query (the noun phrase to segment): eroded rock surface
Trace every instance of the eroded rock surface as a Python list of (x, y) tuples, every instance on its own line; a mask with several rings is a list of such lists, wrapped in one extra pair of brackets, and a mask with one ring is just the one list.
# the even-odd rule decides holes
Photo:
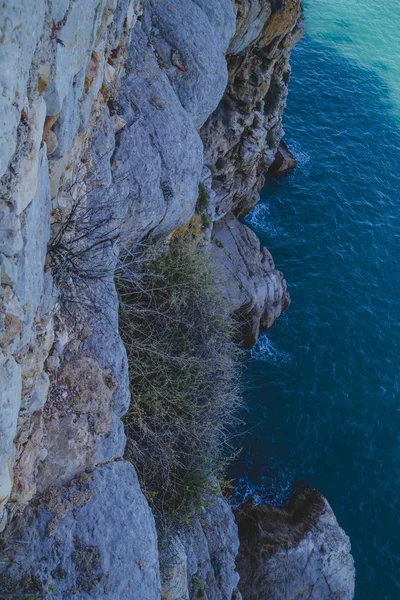
[(297, 162), (295, 158), (288, 148), (284, 140), (281, 140), (273, 162), (268, 171), (274, 176), (279, 178), (284, 176), (291, 172), (296, 166)]
[(228, 215), (215, 223), (213, 230), (212, 259), (218, 274), (219, 285), (225, 298), (228, 311), (234, 315), (240, 327), (238, 340), (247, 347), (252, 347), (257, 339), (260, 329), (271, 327), (280, 314), (289, 306), (290, 300), (283, 274), (276, 270), (272, 257), (266, 248), (261, 248), (260, 243), (255, 233), (239, 221), (232, 215)]
[(272, 164), (283, 133), (282, 114), (286, 104), (290, 74), (289, 58), (292, 47), (302, 37), (303, 29), (299, 0), (288, 0), (273, 2), (266, 0), (235, 0), (236, 20), (236, 32), (227, 50), (228, 73), (228, 85), (220, 104), (202, 128), (201, 133), (205, 146), (206, 163), (212, 165), (213, 187), (216, 193), (216, 214), (221, 216), (232, 211), (242, 217), (259, 199), (258, 193), (263, 184), (263, 174)]
[(63, 489), (51, 488), (30, 507), (19, 520), (14, 522), (2, 540), (2, 557), (9, 560), (0, 577), (2, 593), (28, 595), (59, 600), (72, 599), (106, 598), (118, 600), (155, 600), (159, 598), (160, 588), (156, 529), (153, 516), (141, 491), (133, 466), (123, 460), (98, 468), (92, 473), (85, 473)]
[(199, 519), (194, 521), (191, 527), (182, 531), (171, 539), (160, 555), (162, 590), (162, 600), (195, 600), (200, 597), (209, 600), (242, 600), (238, 587), (239, 576), (236, 570), (235, 561), (239, 545), (237, 529), (231, 508), (223, 498), (214, 496), (203, 510)]
[(240, 576), (239, 587), (245, 600), (307, 600), (312, 598), (324, 600), (351, 600), (354, 596), (355, 573), (349, 538), (340, 527), (328, 502), (316, 491), (305, 488), (294, 497), (286, 508), (279, 508), (260, 505), (256, 506), (249, 502), (235, 512), (239, 530), (240, 546), (237, 565)]

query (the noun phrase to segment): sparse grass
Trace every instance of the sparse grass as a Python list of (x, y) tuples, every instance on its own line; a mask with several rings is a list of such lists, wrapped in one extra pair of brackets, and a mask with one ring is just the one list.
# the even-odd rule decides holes
[(209, 195), (207, 190), (203, 182), (200, 182), (198, 188), (198, 197), (197, 204), (196, 208), (197, 212), (201, 212), (207, 209), (209, 200)]
[(192, 584), (192, 591), (195, 593), (200, 597), (204, 597), (205, 593), (205, 585), (204, 583), (198, 574), (194, 574), (192, 577), (191, 586)]
[(211, 221), (210, 216), (204, 213), (201, 215), (202, 225), (204, 229), (208, 229), (211, 225)]
[(213, 275), (201, 239), (194, 237), (189, 230), (171, 239), (167, 252), (161, 253), (152, 245), (143, 252), (139, 270), (128, 260), (126, 269), (123, 263), (116, 277), (120, 300), (120, 331), (127, 350), (132, 400), (125, 422), (128, 441), (125, 455), (136, 467), (143, 491), (149, 500), (161, 527), (168, 521), (188, 522), (204, 502), (226, 461), (226, 455), (232, 452), (230, 430), (235, 421), (240, 398), (238, 379), (238, 350), (233, 341), (233, 326), (221, 317), (221, 302), (214, 290)]

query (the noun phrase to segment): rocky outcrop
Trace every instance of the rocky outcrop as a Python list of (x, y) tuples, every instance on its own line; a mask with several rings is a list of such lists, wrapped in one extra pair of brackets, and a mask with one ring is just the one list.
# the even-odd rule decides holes
[[(214, 249), (218, 262), (221, 258), (227, 271), (239, 275), (222, 286), (223, 291), (235, 311), (243, 338), (248, 346), (253, 345), (260, 329), (270, 327), (289, 304), (289, 297), (282, 275), (274, 269), (273, 262), (267, 250), (263, 249), (261, 255), (256, 243), (234, 219), (245, 215), (259, 199), (259, 192), (264, 182), (264, 174), (273, 164), (283, 135), (282, 116), (286, 101), (290, 76), (289, 56), (293, 45), (301, 38), (303, 31), (300, 2), (296, 0), (283, 0), (279, 2), (235, 0), (236, 30), (227, 50), (228, 84), (221, 102), (201, 129), (205, 150), (205, 161), (212, 171), (212, 212), (215, 222), (213, 243), (220, 248), (221, 238), (239, 241), (237, 233), (241, 232), (242, 249), (222, 253)], [(263, 284), (251, 285), (260, 274)], [(236, 281), (239, 286), (234, 291), (232, 281)], [(229, 231), (223, 231), (229, 224)], [(233, 230), (237, 235), (231, 236)]]
[(286, 144), (282, 138), (280, 143), (273, 162), (269, 169), (269, 173), (275, 177), (279, 178), (284, 176), (291, 172), (295, 168), (297, 163), (295, 158), (288, 148)]
[(287, 600), (291, 599), (304, 600), (311, 598), (330, 600), (351, 600), (354, 596), (354, 585), (355, 579), (354, 562), (351, 556), (349, 539), (339, 526), (328, 502), (317, 492), (308, 488), (299, 491), (285, 508), (255, 505), (250, 501), (235, 512), (239, 530), (240, 546), (237, 565), (240, 576), (239, 588), (242, 592), (245, 600)]
[(263, 184), (263, 174), (272, 164), (283, 133), (282, 116), (286, 101), (290, 76), (289, 58), (292, 47), (302, 37), (303, 27), (299, 0), (258, 1), (235, 0), (236, 22), (236, 32), (230, 43), (227, 53), (228, 73), (228, 85), (220, 104), (202, 128), (201, 133), (205, 148), (206, 163), (212, 166), (213, 188), (216, 194), (216, 214), (221, 217), (230, 212), (243, 217), (259, 199), (258, 193)]
[(161, 593), (162, 600), (195, 600), (200, 597), (209, 600), (242, 600), (238, 587), (239, 576), (236, 570), (235, 561), (239, 545), (237, 530), (232, 511), (227, 502), (218, 496), (213, 496), (207, 506), (202, 509), (202, 514), (191, 526), (170, 539), (160, 554), (161, 580), (162, 584)]
[(254, 232), (240, 222), (231, 214), (216, 222), (213, 229), (212, 257), (216, 270), (220, 287), (225, 299), (225, 305), (231, 315), (233, 314), (240, 326), (238, 330), (238, 341), (248, 348), (252, 347), (256, 342), (260, 329), (265, 329), (272, 326), (283, 310), (289, 306), (290, 300), (283, 274), (276, 270), (272, 257), (266, 248), (261, 248), (260, 243)]

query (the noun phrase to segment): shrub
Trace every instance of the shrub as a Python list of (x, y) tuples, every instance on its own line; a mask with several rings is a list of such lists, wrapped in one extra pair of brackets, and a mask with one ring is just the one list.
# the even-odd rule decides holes
[(198, 188), (198, 198), (196, 208), (197, 212), (201, 212), (207, 209), (209, 200), (209, 194), (207, 189), (204, 183), (200, 181)]
[(66, 205), (63, 209), (57, 208), (53, 210), (51, 234), (47, 249), (46, 269), (50, 268), (59, 294), (59, 301), (65, 308), (69, 305), (78, 304), (81, 308), (85, 307), (94, 310), (91, 287), (97, 282), (103, 282), (112, 279), (117, 255), (117, 247), (121, 237), (121, 219), (115, 217), (117, 200), (106, 197), (100, 201), (94, 189), (90, 189), (83, 180), (73, 180), (70, 187), (63, 192)]
[(192, 576), (191, 586), (192, 588), (192, 592), (193, 592), (199, 596), (197, 597), (204, 597), (205, 595), (205, 585), (203, 581), (197, 573)]
[(139, 267), (133, 267), (135, 261), (128, 260), (117, 273), (117, 287), (120, 299), (120, 331), (127, 350), (132, 400), (125, 422), (128, 441), (125, 455), (136, 467), (144, 493), (150, 501), (161, 528), (165, 523), (165, 517), (185, 521), (200, 507), (224, 464), (226, 455), (231, 451), (230, 428), (236, 420), (235, 414), (240, 400), (238, 380), (238, 350), (234, 344), (232, 326), (228, 320), (221, 317), (221, 302), (214, 290), (212, 272), (202, 242), (187, 231), (170, 241), (168, 251), (161, 254), (154, 245), (145, 249)]

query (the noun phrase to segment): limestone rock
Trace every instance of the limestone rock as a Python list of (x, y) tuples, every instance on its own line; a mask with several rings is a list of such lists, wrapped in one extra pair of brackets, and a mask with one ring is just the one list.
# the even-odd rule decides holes
[(18, 215), (27, 207), (35, 195), (37, 188), (37, 182), (39, 162), (39, 155), (44, 127), (46, 106), (42, 98), (39, 98), (29, 107), (27, 117), (27, 127), (29, 131), (29, 140), (18, 166), (18, 177), (13, 195), (13, 201), (16, 206), (16, 211)]
[(11, 493), (12, 483), (13, 439), (16, 433), (18, 414), (20, 403), (22, 383), (20, 367), (12, 357), (7, 359), (1, 357), (0, 362), (1, 416), (0, 457), (0, 517), (2, 518), (5, 505)]
[(179, 536), (173, 536), (169, 541), (168, 545), (160, 553), (161, 596), (163, 600), (189, 600), (189, 591), (187, 567), (187, 558), (185, 549)]
[(218, 107), (200, 130), (205, 148), (205, 162), (212, 166), (213, 184), (219, 217), (233, 211), (238, 216), (244, 216), (259, 199), (258, 192), (264, 183), (263, 174), (273, 162), (276, 151), (283, 135), (282, 114), (286, 104), (290, 74), (289, 58), (291, 49), (301, 36), (303, 30), (299, 0), (291, 0), (272, 2), (265, 0), (235, 0), (234, 4), (237, 15), (237, 29), (227, 51), (228, 73), (228, 84), (224, 95)]
[(37, 0), (33, 11), (31, 0), (21, 0), (17, 2), (3, 2), (1, 10), (0, 37), (1, 41), (0, 66), (0, 127), (1, 131), (0, 142), (0, 178), (5, 172), (9, 162), (16, 148), (16, 141), (17, 127), (21, 117), (21, 112), (25, 102), (29, 72), (33, 55), (41, 35), (44, 21), (46, 1), (42, 0)]
[(112, 600), (157, 600), (160, 596), (160, 588), (157, 540), (153, 516), (140, 489), (134, 469), (129, 463), (122, 461), (102, 466), (89, 474), (84, 474), (67, 488), (59, 490), (54, 489), (42, 498), (36, 511), (28, 508), (23, 516), (15, 520), (1, 543), (9, 548), (5, 558), (10, 557), (3, 567), (0, 583), (2, 592), (38, 595), (42, 598), (52, 600), (102, 598)]
[(55, 76), (45, 91), (44, 96), (46, 103), (48, 116), (60, 113), (64, 100), (72, 86), (73, 79), (80, 72), (83, 80), (87, 65), (90, 59), (92, 49), (101, 20), (105, 5), (105, 0), (88, 0), (83, 3), (72, 3), (65, 22), (57, 31), (57, 46), (55, 62)]
[[(122, 81), (117, 100), (117, 112), (128, 124), (118, 133), (118, 143), (113, 159), (113, 175), (118, 196), (126, 198), (129, 211), (127, 223), (132, 239), (139, 239), (148, 232), (159, 235), (170, 231), (188, 222), (194, 212), (203, 163), (202, 144), (194, 125), (182, 107), (165, 74), (158, 65), (153, 52), (147, 47), (147, 39), (139, 29), (134, 31), (127, 61), (125, 65), (126, 74)], [(164, 107), (161, 111), (154, 103), (157, 98), (161, 100)]]
[(239, 341), (247, 347), (254, 345), (260, 330), (271, 327), (280, 314), (289, 306), (290, 300), (283, 274), (275, 269), (274, 263), (270, 254), (266, 248), (260, 248), (260, 243), (256, 235), (247, 227), (230, 214), (214, 224), (213, 232), (212, 257), (218, 279), (218, 285), (226, 301), (227, 310), (234, 315), (240, 328), (240, 337)]
[(50, 485), (61, 485), (74, 477), (81, 471), (96, 464), (96, 443), (99, 438), (110, 433), (110, 408), (113, 392), (116, 385), (109, 371), (101, 369), (95, 360), (82, 356), (76, 356), (70, 360), (64, 362), (57, 373), (57, 378), (53, 383), (49, 401), (46, 406), (44, 445), (46, 452), (46, 459), (40, 464), (36, 482), (42, 491)]
[(230, 506), (221, 497), (211, 496), (199, 519), (194, 521), (192, 525), (172, 538), (160, 556), (162, 588), (163, 600), (195, 600), (200, 597), (206, 600), (240, 600), (241, 596), (237, 588), (239, 577), (236, 571), (235, 560), (238, 550), (238, 540), (237, 529)]
[(149, 0), (144, 6), (143, 21), (150, 41), (158, 55), (160, 64), (166, 72), (182, 104), (199, 129), (217, 105), (224, 92), (227, 81), (227, 69), (224, 54), (235, 27), (234, 11), (229, 0), (199, 0), (195, 2), (184, 0), (173, 0), (161, 3), (156, 0)]
[(355, 574), (349, 539), (339, 526), (328, 502), (319, 494), (313, 490), (305, 488), (294, 497), (286, 508), (281, 508), (247, 503), (236, 511), (236, 518), (239, 528), (240, 548), (237, 563), (240, 578), (239, 587), (245, 600), (306, 600), (310, 598), (329, 600), (353, 600), (354, 594)]

